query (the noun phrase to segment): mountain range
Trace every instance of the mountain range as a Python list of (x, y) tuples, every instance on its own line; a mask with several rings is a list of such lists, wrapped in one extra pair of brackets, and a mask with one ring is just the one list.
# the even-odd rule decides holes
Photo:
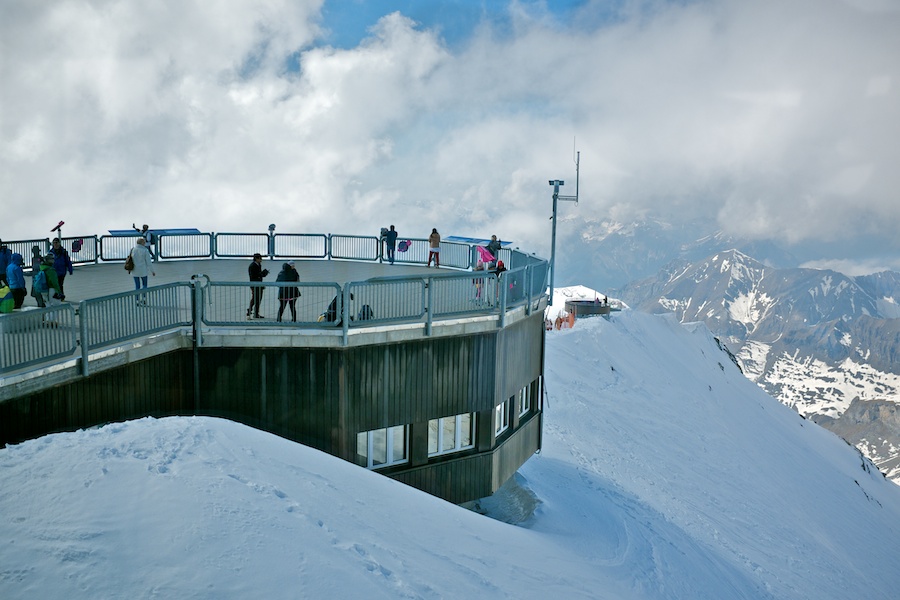
[(896, 402), (900, 395), (900, 273), (889, 272), (855, 277), (824, 269), (770, 267), (736, 249), (719, 251), (699, 261), (674, 260), (650, 277), (626, 285), (614, 293), (633, 308), (650, 313), (673, 312), (681, 322), (703, 322), (737, 358), (745, 375), (782, 402), (855, 444), (895, 481), (900, 481), (900, 419)]

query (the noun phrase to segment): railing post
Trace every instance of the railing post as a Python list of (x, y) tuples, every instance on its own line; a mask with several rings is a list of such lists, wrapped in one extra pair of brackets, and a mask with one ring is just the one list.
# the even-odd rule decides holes
[(498, 285), (500, 285), (500, 303), (499, 328), (505, 327), (505, 321), (507, 305), (507, 285), (502, 275), (498, 280)]
[(433, 278), (428, 278), (425, 280), (426, 290), (426, 323), (425, 334), (430, 337), (432, 335), (433, 309)]
[(191, 310), (192, 314), (193, 338), (195, 347), (199, 347), (203, 345), (201, 325), (204, 313), (204, 303), (205, 296), (204, 287), (201, 278), (205, 279), (208, 284), (210, 278), (204, 274), (196, 274), (191, 277), (192, 295), (192, 305)]
[(524, 280), (525, 287), (524, 288), (526, 303), (526, 315), (530, 315), (532, 311), (532, 297), (531, 293), (532, 277), (533, 276), (531, 266), (530, 264), (525, 267)]
[(79, 342), (81, 346), (82, 376), (86, 378), (89, 376), (89, 345), (87, 335), (87, 326), (85, 317), (90, 305), (90, 300), (85, 300), (80, 304), (79, 311)]
[(350, 314), (350, 297), (351, 295), (349, 282), (345, 282), (343, 287), (342, 298), (343, 298), (341, 310), (342, 318), (342, 331), (343, 335), (342, 337), (344, 346), (348, 346), (348, 338)]
[(332, 260), (332, 234), (330, 233), (326, 235), (326, 257), (328, 260)]

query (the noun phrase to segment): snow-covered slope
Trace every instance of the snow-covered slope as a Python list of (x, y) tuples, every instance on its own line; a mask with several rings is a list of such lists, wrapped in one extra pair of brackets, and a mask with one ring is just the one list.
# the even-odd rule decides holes
[(740, 373), (703, 325), (688, 330), (671, 318), (625, 311), (607, 319), (584, 319), (572, 330), (548, 332), (544, 447), (496, 497), (480, 503), (482, 509), (510, 515), (510, 502), (518, 503), (520, 526), (502, 523), (452, 505), (340, 460), (234, 423), (208, 418), (145, 419), (86, 431), (53, 435), (0, 450), (0, 597), (5, 599), (66, 597), (291, 598), (333, 597), (416, 598), (817, 598), (895, 599), (900, 583), (900, 489), (883, 478), (854, 448), (772, 399)]
[[(620, 292), (628, 303), (647, 312), (673, 312), (683, 322), (703, 321), (739, 358), (746, 375), (777, 399), (808, 417), (817, 419), (844, 434), (837, 420), (854, 401), (900, 401), (900, 320), (894, 317), (900, 294), (900, 274), (888, 272), (852, 278), (835, 271), (819, 269), (774, 269), (736, 250), (721, 251), (695, 263), (673, 262), (654, 278), (635, 283)], [(900, 447), (900, 430), (877, 425), (863, 435), (871, 442), (860, 447), (884, 469), (892, 469), (893, 477), (900, 477), (900, 471), (888, 466), (900, 462), (900, 456), (884, 449)]]

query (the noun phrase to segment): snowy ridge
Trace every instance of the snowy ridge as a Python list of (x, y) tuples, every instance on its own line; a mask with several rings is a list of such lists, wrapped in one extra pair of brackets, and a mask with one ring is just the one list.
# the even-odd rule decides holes
[(544, 446), (502, 491), (483, 505), (503, 513), (504, 497), (515, 497), (521, 526), (508, 525), (449, 504), (371, 472), (286, 440), (220, 419), (204, 418), (144, 419), (85, 431), (52, 435), (0, 450), (0, 540), (0, 598), (194, 597), (199, 598), (404, 597), (666, 599), (891, 599), (900, 587), (900, 490), (842, 440), (775, 401), (742, 375), (703, 325), (681, 326), (676, 319), (625, 311), (606, 319), (583, 319), (573, 329), (548, 332)]
[[(834, 271), (815, 269), (774, 269), (736, 250), (727, 250), (692, 264), (677, 262), (662, 270), (655, 279), (639, 282), (620, 292), (631, 305), (650, 312), (672, 312), (683, 322), (702, 321), (736, 354), (746, 375), (784, 403), (810, 418), (814, 418), (842, 435), (849, 424), (836, 422), (854, 401), (900, 401), (900, 319), (894, 318), (900, 289), (900, 275), (889, 272), (851, 278)], [(890, 465), (900, 460), (900, 454), (890, 454), (885, 448), (900, 448), (900, 427), (853, 434), (868, 441), (859, 448), (889, 472), (898, 473)]]

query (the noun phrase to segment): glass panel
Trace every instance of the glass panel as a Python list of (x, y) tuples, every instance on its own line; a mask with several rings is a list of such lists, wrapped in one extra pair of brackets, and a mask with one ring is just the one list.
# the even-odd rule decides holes
[(428, 440), (428, 454), (435, 454), (438, 450), (438, 429), (439, 423), (437, 419), (433, 419), (429, 421)]
[(372, 452), (371, 463), (373, 466), (382, 465), (387, 462), (387, 429), (378, 429), (369, 433), (372, 438)]
[(391, 428), (390, 432), (392, 437), (392, 454), (391, 461), (392, 463), (401, 462), (405, 462), (406, 458), (406, 426), (398, 426)]
[(357, 436), (357, 464), (364, 466), (368, 466), (367, 460), (368, 448), (368, 436), (367, 432), (360, 432)]
[(456, 428), (456, 417), (450, 417), (441, 419), (443, 433), (441, 450), (444, 451), (453, 450), (456, 446), (455, 432)]
[(463, 448), (473, 446), (472, 435), (473, 413), (468, 413), (466, 414), (460, 415), (460, 444)]

